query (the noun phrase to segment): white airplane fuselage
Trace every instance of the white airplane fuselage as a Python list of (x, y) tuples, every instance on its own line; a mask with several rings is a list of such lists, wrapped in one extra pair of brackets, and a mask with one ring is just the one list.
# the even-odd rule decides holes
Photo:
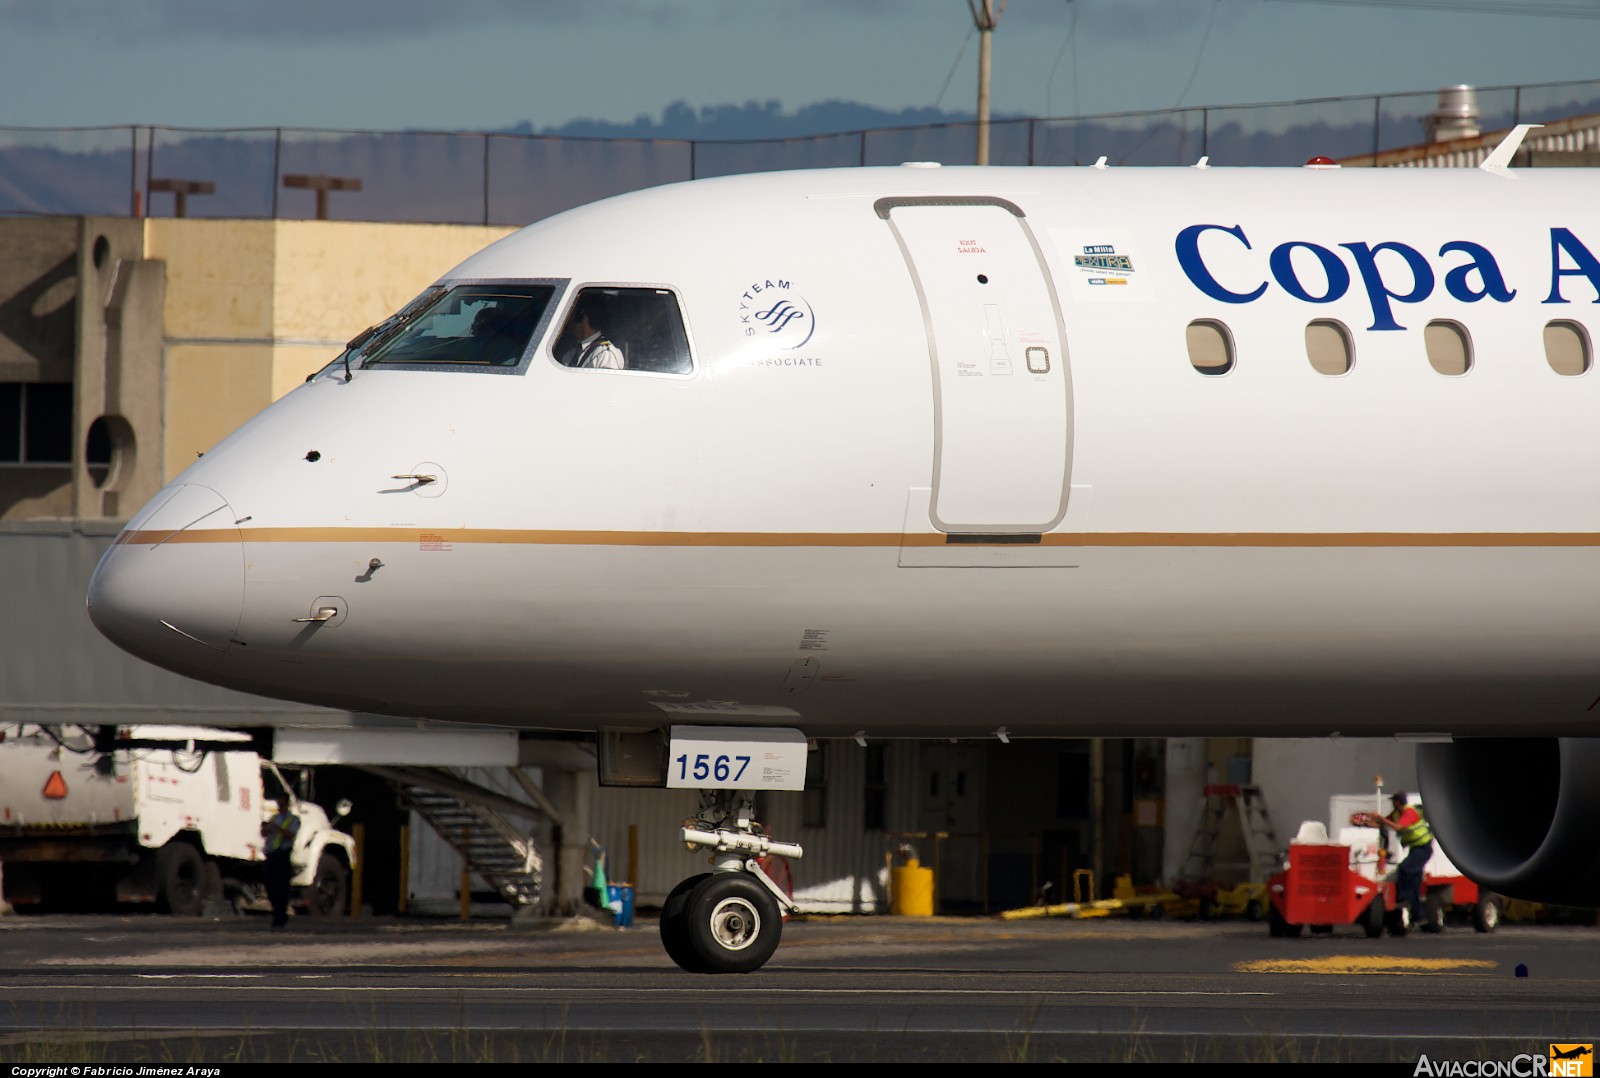
[[(330, 366), (204, 455), (129, 523), (90, 587), (96, 623), (127, 650), (188, 675), (247, 691), (361, 711), (561, 731), (660, 724), (664, 705), (830, 736), (1149, 735), (1591, 734), (1600, 719), (1600, 378), (1553, 371), (1543, 342), (1553, 319), (1600, 335), (1600, 212), (1583, 169), (1497, 174), (1478, 170), (897, 168), (742, 176), (652, 189), (558, 215), (492, 245), (439, 282), (550, 282), (557, 289), (540, 336), (511, 371)], [(663, 289), (676, 298), (694, 360), (687, 375), (562, 367), (551, 352), (569, 302), (592, 285)], [(1354, 360), (1347, 374), (1321, 374), (1307, 359), (1308, 322), (1346, 326)], [(1471, 337), (1468, 373), (1439, 374), (1424, 341), (1433, 322), (1456, 322)], [(1234, 353), (1226, 374), (1200, 373), (1186, 344), (1195, 321), (1221, 325)]]

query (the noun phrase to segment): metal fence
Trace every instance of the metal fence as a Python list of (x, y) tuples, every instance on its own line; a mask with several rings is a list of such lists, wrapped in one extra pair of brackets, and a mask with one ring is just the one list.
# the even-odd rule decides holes
[[(910, 159), (973, 164), (975, 121), (768, 140), (607, 139), (502, 133), (333, 131), (288, 128), (199, 130), (148, 125), (62, 129), (0, 128), (0, 214), (172, 215), (178, 210), (173, 181), (210, 187), (184, 197), (188, 217), (309, 218), (323, 213), (331, 219), (508, 225), (525, 223), (609, 195), (684, 179), (788, 169), (896, 164)], [(1314, 155), (1349, 158), (1424, 142), (1424, 120), (1437, 109), (1437, 91), (1077, 117), (1003, 120), (991, 123), (991, 163), (1011, 165), (1086, 165), (1103, 156), (1117, 165), (1187, 165), (1206, 155), (1216, 165), (1298, 165)], [(1481, 130), (1600, 113), (1600, 80), (1476, 89)], [(347, 188), (317, 192), (334, 179)]]

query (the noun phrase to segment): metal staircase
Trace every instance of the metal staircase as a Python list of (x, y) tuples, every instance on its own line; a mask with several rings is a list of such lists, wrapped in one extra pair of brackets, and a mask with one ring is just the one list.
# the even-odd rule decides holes
[(443, 768), (368, 767), (369, 771), (386, 776), (399, 790), (403, 804), (421, 816), (445, 842), (462, 857), (470, 869), (511, 906), (519, 908), (536, 905), (541, 898), (543, 862), (529, 833), (506, 818), (509, 813), (534, 817), (538, 810), (491, 790), (480, 787)]

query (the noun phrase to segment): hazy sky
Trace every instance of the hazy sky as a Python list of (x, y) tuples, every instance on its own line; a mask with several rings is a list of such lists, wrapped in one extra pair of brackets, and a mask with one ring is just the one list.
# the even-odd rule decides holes
[[(777, 100), (785, 111), (832, 98), (896, 109), (911, 107), (974, 108), (978, 46), (965, 0), (180, 0), (0, 0), (0, 127), (129, 124), (469, 130), (505, 127), (525, 120), (542, 129), (580, 117), (625, 121), (683, 99), (692, 106)], [(1600, 78), (1600, 0), (1009, 0), (994, 40), (993, 103), (997, 113), (1063, 115), (1400, 91)]]

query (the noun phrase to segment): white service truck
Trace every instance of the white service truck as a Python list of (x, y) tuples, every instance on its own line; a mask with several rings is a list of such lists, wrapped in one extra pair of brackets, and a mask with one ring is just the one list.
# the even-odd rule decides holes
[[(344, 915), (355, 854), (353, 837), (338, 831), (323, 808), (300, 796), (276, 765), (258, 755), (247, 733), (173, 725), (117, 727), (113, 750), (84, 730), (27, 725), (0, 726), (0, 871), (4, 898), (13, 908), (104, 909), (116, 903), (155, 903), (160, 911), (187, 916), (202, 914), (209, 902), (229, 903), (235, 910), (266, 909), (262, 823), (275, 812), (278, 792), (287, 791), (301, 823), (293, 853), (292, 906), (313, 916)], [(349, 812), (349, 802), (341, 802), (336, 818)]]

